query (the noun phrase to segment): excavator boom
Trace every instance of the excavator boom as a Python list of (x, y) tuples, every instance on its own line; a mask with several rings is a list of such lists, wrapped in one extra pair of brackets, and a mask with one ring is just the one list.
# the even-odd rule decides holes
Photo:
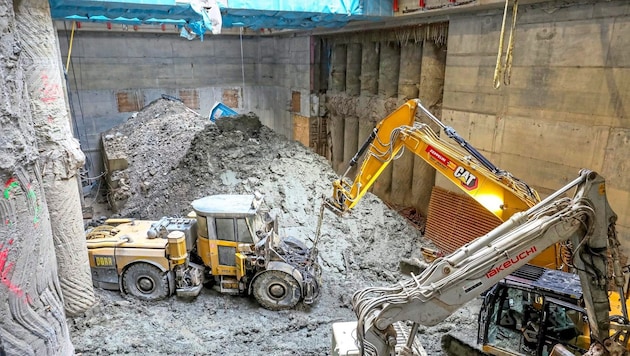
[[(525, 211), (517, 213), (497, 228), (463, 246), (451, 254), (436, 260), (421, 274), (391, 286), (369, 288), (356, 292), (353, 297), (353, 308), (358, 318), (356, 334), (361, 355), (390, 355), (395, 346), (393, 342), (397, 337), (393, 324), (399, 321), (406, 321), (429, 326), (439, 323), (461, 306), (476, 297), (506, 276), (525, 264), (546, 248), (560, 241), (571, 240), (574, 247), (574, 264), (578, 269), (584, 296), (585, 305), (592, 334), (591, 348), (598, 347), (612, 354), (625, 350), (624, 345), (610, 340), (608, 285), (611, 280), (608, 275), (608, 254), (617, 255), (618, 242), (615, 232), (616, 215), (607, 203), (604, 179), (593, 171), (581, 170), (579, 177), (544, 200)], [(613, 260), (613, 270), (621, 270), (618, 260)], [(566, 198), (565, 194), (575, 188), (573, 198)]]
[[(390, 162), (400, 156), (405, 149), (413, 152), (455, 184), (464, 192), (476, 200), (503, 221), (515, 213), (527, 209), (541, 200), (536, 191), (520, 180), (512, 176), (509, 172), (499, 169), (473, 147), (452, 128), (445, 125), (420, 104), (418, 99), (408, 101), (378, 123), (371, 134), (350, 162), (346, 174), (365, 155), (364, 159), (356, 177), (351, 181), (344, 175), (333, 183), (333, 196), (327, 200), (327, 208), (341, 215), (351, 210), (366, 193)], [(414, 121), (417, 109), (443, 129), (449, 141), (442, 139), (429, 125)]]

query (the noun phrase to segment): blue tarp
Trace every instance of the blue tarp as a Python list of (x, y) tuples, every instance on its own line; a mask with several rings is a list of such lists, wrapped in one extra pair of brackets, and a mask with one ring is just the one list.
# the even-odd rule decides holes
[(360, 0), (339, 0), (317, 1), (274, 0), (229, 0), (228, 4), (230, 9), (241, 9), (257, 11), (271, 11), (294, 12), (333, 14), (356, 15), (363, 15), (363, 11)]
[[(273, 29), (310, 29), (318, 27), (336, 28), (346, 25), (349, 21), (377, 19), (392, 16), (391, 5), (393, 0), (336, 0), (314, 1), (276, 0), (228, 0), (226, 6), (220, 6), (223, 23), (223, 27), (244, 27), (254, 29), (268, 28)], [(204, 22), (202, 15), (194, 11), (189, 4), (171, 0), (50, 0), (52, 19), (61, 20), (94, 21), (133, 24), (151, 23), (186, 24)]]

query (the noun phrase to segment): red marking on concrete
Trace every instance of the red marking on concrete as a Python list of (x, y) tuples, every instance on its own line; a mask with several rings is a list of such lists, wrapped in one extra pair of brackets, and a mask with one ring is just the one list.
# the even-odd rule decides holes
[(40, 100), (47, 103), (57, 100), (61, 97), (60, 92), (61, 94), (61, 89), (59, 84), (54, 84), (49, 82), (49, 77), (45, 74), (41, 75), (42, 84), (42, 88), (40, 89), (42, 96)]
[(10, 178), (6, 183), (5, 181), (5, 188), (3, 192), (4, 197), (8, 200), (11, 196), (11, 190), (12, 190), (19, 187), (20, 183), (14, 178)]
[(13, 177), (11, 178), (10, 179), (6, 181), (4, 186), (5, 188), (9, 187), (12, 183), (16, 181), (16, 178)]
[[(14, 284), (8, 279), (8, 275), (14, 266), (14, 261), (7, 264), (8, 258), (9, 248), (4, 248), (4, 244), (0, 244), (0, 283), (4, 285), (9, 288), (9, 290), (19, 297), (24, 299), (27, 303), (31, 303), (31, 298), (18, 286)], [(13, 244), (13, 239), (9, 240), (9, 245)]]

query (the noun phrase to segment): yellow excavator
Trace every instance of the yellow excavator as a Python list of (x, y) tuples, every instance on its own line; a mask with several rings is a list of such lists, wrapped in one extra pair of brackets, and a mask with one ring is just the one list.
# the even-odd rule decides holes
[[(349, 212), (369, 190), (387, 166), (405, 150), (411, 151), (431, 166), (502, 221), (506, 220), (515, 213), (526, 210), (540, 201), (537, 191), (505, 170), (500, 169), (463, 138), (452, 128), (445, 125), (421, 104), (417, 98), (406, 102), (376, 125), (371, 134), (351, 160), (345, 173), (338, 179), (333, 182), (333, 194), (324, 202), (327, 208), (340, 216)], [(561, 245), (554, 245), (539, 255), (531, 264), (547, 268), (556, 268), (562, 265)], [(446, 139), (441, 138), (429, 125), (415, 120), (416, 113), (419, 109), (446, 133)], [(362, 164), (353, 179), (346, 176), (350, 170), (363, 158)]]
[[(323, 206), (339, 215), (346, 215), (361, 199), (390, 162), (400, 156), (405, 149), (411, 151), (430, 165), (501, 220), (506, 221), (515, 214), (526, 211), (541, 201), (538, 193), (524, 182), (508, 172), (497, 167), (464, 139), (452, 128), (445, 125), (415, 99), (408, 101), (378, 123), (368, 138), (350, 162), (347, 170), (341, 177), (333, 182), (333, 195), (325, 200)], [(552, 284), (541, 282), (550, 279), (540, 278), (544, 271), (547, 278), (550, 273), (557, 279), (561, 278), (559, 269), (567, 270), (571, 264), (567, 252), (570, 244), (565, 241), (557, 241), (543, 251), (537, 251), (534, 258), (528, 261), (530, 267), (542, 272), (532, 274), (530, 280), (521, 278), (521, 282), (540, 290), (549, 289), (548, 297), (559, 297), (564, 291), (560, 288), (553, 288)], [(609, 300), (615, 314), (625, 314), (627, 300), (624, 293), (613, 292)], [(415, 121), (417, 108), (442, 129), (447, 137), (443, 140), (429, 125)], [(518, 351), (513, 353), (492, 350), (489, 342), (482, 336), (487, 325), (479, 323), (479, 341), (490, 354), (501, 355), (519, 355)], [(362, 159), (362, 163), (353, 180), (347, 177), (347, 173)], [(573, 295), (561, 297), (574, 304), (579, 303), (580, 297)], [(588, 330), (584, 330), (585, 335), (588, 339)]]

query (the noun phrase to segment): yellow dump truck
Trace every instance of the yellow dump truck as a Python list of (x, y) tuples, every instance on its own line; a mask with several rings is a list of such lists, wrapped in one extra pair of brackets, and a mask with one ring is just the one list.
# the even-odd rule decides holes
[(164, 217), (156, 221), (125, 219), (108, 219), (104, 224), (88, 230), (86, 236), (93, 283), (96, 287), (120, 291), (144, 300), (158, 300), (174, 294), (186, 297), (196, 297), (204, 285), (213, 284), (218, 291), (229, 294), (252, 295), (265, 308), (275, 310), (292, 308), (300, 302), (311, 305), (319, 295), (321, 273), (316, 247), (308, 248), (302, 241), (295, 238), (278, 236), (276, 220), (270, 215), (261, 195), (212, 195), (191, 202), (193, 211), (187, 218)]

